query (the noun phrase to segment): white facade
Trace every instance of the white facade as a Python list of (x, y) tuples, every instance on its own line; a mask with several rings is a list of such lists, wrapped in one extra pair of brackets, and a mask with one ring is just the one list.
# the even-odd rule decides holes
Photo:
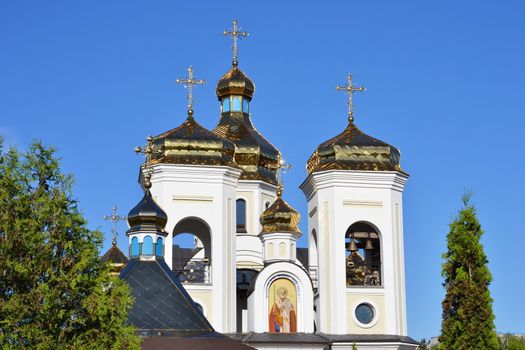
[[(153, 166), (153, 172), (151, 180), (153, 185), (151, 191), (154, 199), (168, 215), (168, 220), (165, 229), (168, 233), (166, 241), (171, 243), (174, 233), (194, 233), (210, 252), (204, 252), (205, 256), (210, 262), (209, 272), (210, 276), (208, 283), (196, 285), (189, 284), (185, 286), (190, 295), (201, 305), (208, 319), (215, 329), (220, 332), (235, 332), (236, 294), (236, 251), (235, 228), (235, 204), (237, 184), (241, 171), (231, 167), (219, 166), (158, 164)], [(168, 266), (172, 267), (172, 244), (165, 244), (165, 258)]]
[(261, 231), (261, 225), (259, 219), (264, 210), (273, 203), (276, 197), (277, 187), (262, 181), (256, 180), (239, 180), (236, 192), (236, 200), (244, 200), (246, 207), (246, 223), (244, 232), (237, 232), (236, 236), (237, 244), (237, 255), (236, 253), (237, 268), (244, 268), (258, 270), (263, 269), (263, 250), (262, 243), (258, 235)]
[[(405, 301), (404, 260), (403, 251), (402, 192), (408, 176), (400, 172), (370, 171), (330, 170), (311, 174), (301, 186), (308, 200), (308, 235), (311, 266), (317, 265), (318, 275), (317, 326), (319, 331), (330, 334), (392, 334), (407, 335)], [(347, 255), (345, 235), (349, 227), (355, 223), (365, 223), (373, 227), (378, 234), (381, 247), (381, 286), (347, 286), (347, 270), (346, 265)], [(372, 321), (366, 324), (360, 323), (356, 318), (356, 307), (364, 303), (372, 307), (374, 314)], [(314, 256), (315, 250), (319, 255)]]

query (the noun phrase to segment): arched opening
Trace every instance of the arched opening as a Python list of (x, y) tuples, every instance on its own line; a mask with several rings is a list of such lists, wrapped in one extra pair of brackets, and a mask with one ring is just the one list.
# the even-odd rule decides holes
[(156, 242), (155, 249), (155, 255), (161, 257), (163, 256), (163, 239), (160, 237), (158, 237)]
[(148, 235), (144, 237), (142, 245), (142, 255), (153, 255), (153, 241), (152, 237)]
[(173, 231), (173, 247), (172, 262), (173, 270), (181, 282), (194, 284), (205, 283), (211, 283), (211, 255), (212, 251), (211, 242), (211, 232), (208, 225), (200, 219), (196, 218), (185, 218), (177, 223)]
[(139, 251), (139, 244), (138, 239), (137, 237), (133, 237), (131, 240), (130, 255), (131, 257), (135, 257), (139, 256), (140, 252)]
[(382, 286), (382, 276), (381, 272), (382, 268), (381, 258), (380, 235), (379, 231), (372, 224), (365, 222), (356, 222), (348, 228), (345, 235), (346, 249), (346, 282), (347, 286)]
[(236, 232), (239, 233), (247, 233), (246, 224), (246, 201), (243, 199), (237, 199), (236, 202)]

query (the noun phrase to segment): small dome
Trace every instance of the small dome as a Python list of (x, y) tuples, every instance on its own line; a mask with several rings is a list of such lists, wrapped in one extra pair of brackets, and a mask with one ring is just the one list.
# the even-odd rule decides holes
[(307, 162), (307, 170), (308, 174), (319, 171), (328, 170), (355, 170), (378, 171), (403, 171), (400, 167), (400, 153), (398, 149), (384, 142), (370, 136), (359, 130), (351, 120), (347, 127), (342, 133), (327, 141), (319, 145)]
[(241, 95), (247, 97), (250, 101), (253, 96), (255, 89), (254, 84), (251, 79), (244, 74), (238, 67), (234, 65), (217, 83), (216, 92), (220, 101), (224, 96), (235, 95)]
[(261, 234), (280, 232), (292, 232), (302, 234), (298, 227), (300, 217), (299, 213), (282, 199), (282, 192), (281, 188), (278, 192), (278, 197), (269, 208), (268, 208), (261, 214), (260, 221), (262, 228)]
[(224, 165), (237, 167), (234, 162), (234, 157), (235, 147), (234, 143), (213, 133), (200, 125), (195, 121), (190, 110), (188, 118), (178, 127), (168, 131), (153, 138), (154, 150), (152, 156), (152, 163), (182, 164), (205, 165)]
[(146, 189), (144, 196), (141, 200), (128, 214), (128, 221), (130, 228), (126, 233), (128, 235), (140, 232), (151, 232), (155, 231), (157, 234), (164, 233), (164, 228), (168, 219), (167, 214), (162, 209), (154, 200), (149, 189)]

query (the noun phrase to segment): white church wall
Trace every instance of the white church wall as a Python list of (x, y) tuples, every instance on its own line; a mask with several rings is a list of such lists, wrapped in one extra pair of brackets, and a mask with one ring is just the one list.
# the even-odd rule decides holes
[[(397, 172), (327, 171), (312, 174), (301, 186), (307, 197), (309, 213), (313, 213), (309, 219), (309, 231), (315, 229), (318, 237), (319, 265), (319, 330), (326, 333), (345, 334), (355, 330), (348, 318), (353, 304), (347, 299), (345, 234), (351, 224), (361, 221), (368, 222), (377, 228), (380, 234), (382, 273), (381, 279), (384, 296), (384, 307), (380, 308), (382, 318), (385, 322), (384, 333), (406, 335), (406, 319), (404, 295), (404, 273), (402, 237), (402, 190), (407, 177)], [(365, 296), (365, 290), (379, 287), (361, 287)], [(361, 333), (367, 333), (364, 329)]]
[(166, 230), (169, 234), (166, 238), (166, 248), (165, 255), (167, 264), (172, 268), (172, 241), (174, 228), (182, 219), (191, 218), (204, 222), (209, 228), (211, 239), (211, 268), (212, 302), (208, 307), (209, 313), (208, 319), (216, 330), (220, 332), (234, 332), (236, 327), (236, 287), (235, 208), (236, 188), (240, 170), (228, 167), (220, 166), (158, 164), (153, 166), (152, 185), (152, 194), (157, 198), (157, 202), (168, 215)]

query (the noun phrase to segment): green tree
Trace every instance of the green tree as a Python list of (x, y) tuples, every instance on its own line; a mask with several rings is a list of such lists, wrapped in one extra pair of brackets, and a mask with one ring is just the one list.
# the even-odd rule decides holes
[(444, 255), (445, 262), (442, 267), (443, 285), (447, 291), (442, 304), (442, 319), (441, 336), (439, 337), (440, 349), (461, 350), (482, 350), (499, 349), (494, 323), (494, 317), (492, 309), (492, 300), (490, 296), (489, 287), (492, 278), (487, 265), (488, 261), (480, 241), (483, 231), (477, 218), (475, 208), (470, 202), (471, 193), (463, 195), (463, 207), (450, 225), (450, 230), (447, 237), (447, 251)]
[(417, 350), (429, 350), (430, 348), (430, 340), (426, 340), (425, 338), (422, 338), (418, 344), (418, 346)]
[(133, 300), (128, 287), (117, 278), (110, 276), (108, 266), (99, 262), (98, 252), (103, 240), (101, 232), (88, 230), (86, 224), (71, 193), (72, 177), (61, 173), (58, 161), (54, 156), (54, 150), (35, 141), (23, 155), (13, 148), (6, 151), (0, 138), (0, 343), (4, 349), (138, 349), (140, 340), (135, 334), (134, 328), (126, 324), (127, 314)]
[(525, 350), (525, 338), (522, 336), (517, 336), (509, 333), (501, 336), (498, 338), (500, 346), (500, 350)]

